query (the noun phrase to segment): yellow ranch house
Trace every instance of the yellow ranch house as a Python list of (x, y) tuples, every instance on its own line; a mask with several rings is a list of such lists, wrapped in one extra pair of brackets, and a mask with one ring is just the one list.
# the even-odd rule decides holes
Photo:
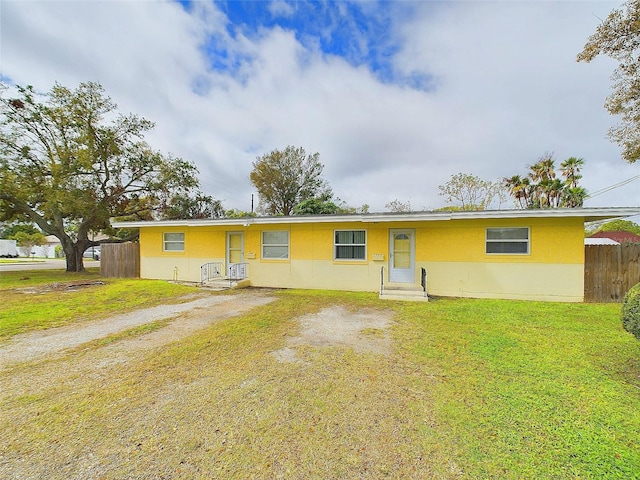
[(582, 302), (584, 297), (584, 223), (640, 214), (638, 206), (617, 208), (602, 208), (393, 213), (242, 218), (226, 219), (115, 222), (113, 227), (140, 229), (140, 273), (142, 278), (205, 282), (218, 277), (258, 287), (346, 290), (379, 292), (382, 298), (402, 298), (427, 299), (429, 295), (438, 296)]

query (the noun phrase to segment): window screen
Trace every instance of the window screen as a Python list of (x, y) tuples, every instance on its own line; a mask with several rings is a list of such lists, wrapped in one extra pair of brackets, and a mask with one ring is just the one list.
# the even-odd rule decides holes
[(267, 259), (289, 259), (289, 231), (266, 231), (262, 233), (262, 258)]
[(163, 251), (184, 251), (184, 233), (163, 233)]
[(487, 228), (486, 233), (486, 254), (529, 254), (529, 228)]
[(366, 231), (362, 230), (357, 230), (355, 231), (335, 231), (334, 252), (335, 259), (346, 260), (366, 260)]

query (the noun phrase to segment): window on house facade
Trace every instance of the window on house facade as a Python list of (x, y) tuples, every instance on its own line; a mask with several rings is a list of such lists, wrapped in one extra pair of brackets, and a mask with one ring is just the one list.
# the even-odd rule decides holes
[(366, 231), (362, 230), (350, 230), (348, 231), (335, 231), (334, 242), (334, 258), (337, 260), (366, 260)]
[(262, 258), (267, 259), (289, 259), (289, 231), (264, 231), (262, 234)]
[(486, 254), (529, 254), (530, 248), (530, 243), (529, 228), (525, 227), (519, 228), (486, 228)]
[(163, 251), (184, 251), (184, 233), (163, 233)]

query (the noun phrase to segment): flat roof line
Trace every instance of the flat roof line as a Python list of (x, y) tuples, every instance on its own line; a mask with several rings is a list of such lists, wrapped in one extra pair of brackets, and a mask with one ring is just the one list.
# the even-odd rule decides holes
[(343, 223), (354, 222), (367, 223), (390, 222), (439, 221), (485, 219), (541, 218), (583, 218), (587, 222), (640, 215), (640, 207), (597, 207), (592, 208), (519, 209), (507, 210), (415, 212), (407, 213), (382, 213), (335, 215), (289, 216), (276, 216), (233, 218), (176, 220), (134, 221), (112, 222), (112, 226), (116, 228), (138, 228), (160, 226), (249, 226), (253, 225), (321, 223)]

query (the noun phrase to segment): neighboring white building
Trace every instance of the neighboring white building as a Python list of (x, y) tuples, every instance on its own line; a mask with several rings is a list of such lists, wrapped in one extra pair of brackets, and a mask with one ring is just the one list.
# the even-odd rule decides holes
[(17, 247), (15, 240), (1, 239), (0, 242), (0, 257), (13, 257), (18, 255)]
[[(33, 247), (32, 252), (35, 257), (48, 258), (56, 258), (56, 248), (59, 252), (59, 258), (65, 257), (61, 248), (61, 244), (59, 240), (56, 236), (52, 235), (48, 235), (46, 238), (46, 243), (41, 246), (37, 246)], [(104, 240), (109, 238), (107, 235), (99, 234), (94, 237), (95, 240)], [(23, 256), (23, 253), (18, 246), (19, 255)]]
[[(45, 243), (41, 246), (34, 246), (32, 249), (32, 253), (35, 257), (50, 258), (56, 258), (56, 247), (61, 247), (61, 244), (58, 238), (52, 235), (46, 236)], [(21, 256), (23, 255), (23, 252), (19, 249)]]

